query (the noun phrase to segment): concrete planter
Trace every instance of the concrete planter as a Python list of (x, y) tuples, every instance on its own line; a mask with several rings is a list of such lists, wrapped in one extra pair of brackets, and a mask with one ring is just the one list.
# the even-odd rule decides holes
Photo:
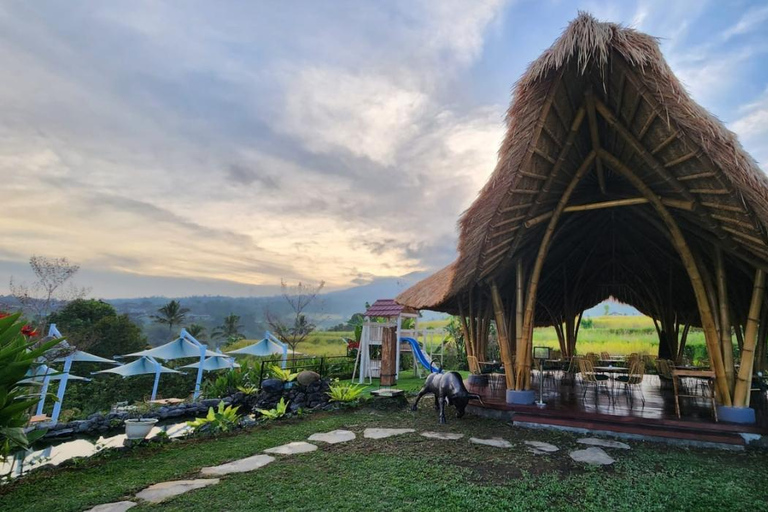
[(141, 440), (146, 437), (158, 421), (158, 418), (143, 418), (139, 419), (129, 419), (125, 420), (126, 435), (128, 439), (135, 440)]
[(755, 409), (747, 407), (739, 407), (717, 406), (717, 412), (719, 421), (731, 423), (746, 424), (752, 424), (756, 423)]
[(512, 390), (506, 390), (506, 402), (510, 404), (523, 405), (530, 405), (534, 403), (536, 398), (535, 394), (535, 390), (524, 390), (520, 391)]

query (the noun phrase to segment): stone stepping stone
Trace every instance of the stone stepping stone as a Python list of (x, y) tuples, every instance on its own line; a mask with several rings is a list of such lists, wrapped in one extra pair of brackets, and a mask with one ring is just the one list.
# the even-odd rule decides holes
[(309, 441), (319, 441), (331, 444), (335, 444), (347, 442), (355, 439), (356, 437), (355, 433), (347, 430), (336, 430), (325, 433), (315, 433), (308, 438)]
[(603, 449), (596, 447), (591, 447), (586, 449), (574, 451), (570, 453), (570, 457), (575, 461), (582, 462), (594, 465), (608, 465), (612, 464), (616, 461), (608, 455)]
[(421, 433), (421, 436), (428, 438), (434, 439), (447, 440), (457, 440), (462, 438), (463, 434), (456, 433), (427, 431)]
[(631, 448), (629, 445), (618, 441), (604, 439), (594, 438), (582, 438), (577, 440), (578, 443), (587, 445), (603, 447), (608, 448), (615, 448), (619, 449), (630, 450)]
[(98, 505), (86, 511), (87, 512), (123, 512), (137, 505), (137, 503), (129, 501), (121, 501), (119, 502), (115, 502)]
[(299, 442), (293, 442), (264, 450), (265, 453), (284, 455), (292, 455), (311, 452), (319, 449), (316, 445), (301, 441)]
[(211, 479), (199, 479), (171, 481), (155, 484), (147, 488), (136, 494), (136, 498), (152, 503), (157, 504), (175, 496), (183, 494), (193, 490), (202, 488), (219, 483), (219, 478), (213, 478)]
[(538, 455), (543, 454), (553, 453), (559, 450), (558, 447), (549, 443), (537, 441), (524, 441), (525, 445), (529, 446), (529, 451), (534, 454)]
[(403, 434), (415, 432), (415, 429), (403, 428), (398, 429), (396, 428), (366, 428), (364, 432), (364, 438), (373, 439), (381, 439)]
[(204, 467), (201, 471), (201, 475), (206, 476), (223, 476), (228, 474), (237, 473), (250, 472), (265, 466), (276, 459), (268, 455), (256, 455), (254, 456), (237, 460), (217, 466), (211, 467)]
[(495, 447), (500, 448), (512, 448), (512, 443), (503, 439), (499, 438), (492, 438), (488, 439), (476, 438), (473, 437), (469, 439), (470, 443)]

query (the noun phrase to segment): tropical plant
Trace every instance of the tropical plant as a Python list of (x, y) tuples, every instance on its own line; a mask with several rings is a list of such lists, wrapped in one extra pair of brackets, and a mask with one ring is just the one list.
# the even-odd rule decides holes
[(186, 318), (186, 313), (188, 313), (190, 309), (181, 307), (181, 302), (172, 299), (171, 301), (157, 310), (160, 315), (153, 315), (152, 318), (157, 323), (169, 326), (169, 332), (172, 332), (174, 327), (182, 324)]
[(237, 412), (240, 407), (234, 406), (226, 406), (222, 400), (215, 411), (213, 407), (210, 407), (206, 416), (186, 423), (197, 433), (203, 433), (214, 434), (231, 431), (238, 426), (241, 416)]
[(246, 361), (243, 361), (240, 368), (235, 368), (229, 371), (220, 373), (214, 380), (206, 380), (203, 384), (203, 395), (210, 398), (221, 398), (232, 395), (241, 388), (250, 388), (258, 385), (258, 371), (254, 365), (250, 364)]
[(277, 379), (281, 380), (284, 382), (289, 382), (293, 381), (297, 377), (298, 373), (294, 373), (289, 369), (284, 369), (277, 365), (271, 365), (269, 369), (270, 376)]
[(206, 336), (206, 327), (200, 324), (194, 323), (189, 325), (186, 329), (189, 334), (196, 339), (200, 341), (204, 340)]
[(27, 410), (38, 402), (39, 397), (30, 391), (31, 384), (22, 382), (29, 371), (37, 365), (36, 360), (53, 347), (63, 340), (57, 339), (36, 346), (22, 334), (23, 323), (19, 322), (20, 314), (1, 315), (0, 322), (0, 460), (5, 460), (14, 450), (27, 448), (44, 434), (42, 429), (27, 434), (24, 430), (28, 420)]
[(244, 326), (240, 324), (241, 316), (231, 313), (223, 318), (223, 323), (212, 332), (212, 338), (223, 338), (227, 344), (236, 342), (246, 337), (240, 331)]
[(349, 383), (342, 383), (337, 380), (330, 384), (330, 389), (327, 393), (330, 398), (330, 401), (341, 402), (351, 402), (357, 400), (362, 394), (365, 388), (363, 385), (356, 385)]
[(256, 409), (262, 416), (269, 420), (274, 420), (279, 418), (283, 416), (287, 413), (288, 403), (286, 403), (284, 398), (281, 398), (279, 402), (277, 403), (275, 408), (269, 410), (261, 409)]
[(246, 386), (237, 386), (238, 391), (239, 391), (248, 396), (256, 394), (260, 391), (259, 390), (258, 386), (248, 385), (244, 385)]

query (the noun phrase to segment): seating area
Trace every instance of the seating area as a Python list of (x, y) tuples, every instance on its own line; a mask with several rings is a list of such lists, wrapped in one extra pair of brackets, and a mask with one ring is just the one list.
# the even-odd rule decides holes
[[(713, 423), (718, 421), (715, 403), (714, 373), (707, 368), (694, 366), (687, 363), (676, 365), (673, 361), (637, 354), (618, 356), (605, 353), (588, 353), (581, 356), (535, 360), (532, 375), (532, 384), (538, 397), (543, 384), (543, 399), (547, 407), (605, 414), (658, 419), (668, 418)], [(481, 394), (484, 400), (492, 403), (505, 402), (504, 369), (500, 363), (493, 361), (479, 361), (480, 370), (488, 376), (486, 386), (470, 385), (471, 391)], [(768, 397), (766, 390), (755, 386), (751, 402), (758, 412), (758, 426), (768, 429), (768, 416), (766, 412)]]

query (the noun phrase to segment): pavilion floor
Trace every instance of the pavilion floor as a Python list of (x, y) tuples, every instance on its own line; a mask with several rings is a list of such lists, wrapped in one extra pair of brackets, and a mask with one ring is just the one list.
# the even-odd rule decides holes
[[(543, 401), (546, 407), (513, 405), (505, 403), (505, 389), (489, 386), (471, 387), (470, 391), (480, 394), (485, 402), (485, 407), (475, 401), (471, 402), (474, 410), (510, 419), (514, 422), (534, 423), (592, 430), (603, 430), (630, 434), (647, 435), (734, 444), (744, 444), (743, 439), (738, 433), (768, 434), (768, 397), (765, 392), (753, 392), (750, 405), (756, 410), (757, 424), (749, 426), (715, 422), (711, 402), (708, 397), (680, 398), (681, 419), (676, 416), (674, 394), (671, 382), (663, 382), (655, 375), (646, 375), (642, 387), (645, 404), (641, 399), (640, 390), (634, 389), (630, 395), (626, 394), (623, 383), (608, 381), (607, 390), (601, 388), (598, 394), (591, 384), (584, 395), (585, 388), (578, 377), (574, 381), (553, 376), (544, 379)], [(694, 381), (686, 382), (688, 390), (685, 394), (703, 394)], [(540, 377), (535, 371), (533, 385), (538, 401)]]

